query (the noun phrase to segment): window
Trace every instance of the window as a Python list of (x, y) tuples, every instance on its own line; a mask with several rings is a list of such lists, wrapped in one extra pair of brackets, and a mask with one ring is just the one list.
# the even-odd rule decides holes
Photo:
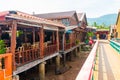
[(68, 19), (62, 19), (62, 23), (66, 26), (69, 26), (70, 24), (70, 23)]

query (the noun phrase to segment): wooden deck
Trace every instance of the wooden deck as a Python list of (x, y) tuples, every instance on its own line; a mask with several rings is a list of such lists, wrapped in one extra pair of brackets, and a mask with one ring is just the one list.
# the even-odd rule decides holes
[(97, 60), (96, 61), (94, 75), (94, 80), (120, 80), (120, 54), (115, 50), (111, 47), (107, 41), (101, 41), (99, 45), (99, 51), (97, 59), (96, 57)]
[[(99, 40), (99, 44), (97, 46), (95, 42), (95, 44), (89, 55), (80, 71), (77, 76), (76, 79), (77, 80), (120, 80), (120, 55), (118, 51), (113, 48), (110, 44), (108, 40)], [(95, 47), (96, 46), (98, 47)]]

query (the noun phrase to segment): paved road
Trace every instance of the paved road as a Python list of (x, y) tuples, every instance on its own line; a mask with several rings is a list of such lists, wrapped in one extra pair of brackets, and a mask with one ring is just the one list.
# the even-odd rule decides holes
[(99, 50), (97, 62), (98, 64), (98, 68), (97, 66), (98, 70), (96, 70), (97, 72), (95, 74), (97, 73), (97, 78), (94, 80), (120, 80), (120, 54), (110, 46), (108, 42), (104, 41), (106, 42), (102, 41), (99, 45), (99, 48), (98, 52)]

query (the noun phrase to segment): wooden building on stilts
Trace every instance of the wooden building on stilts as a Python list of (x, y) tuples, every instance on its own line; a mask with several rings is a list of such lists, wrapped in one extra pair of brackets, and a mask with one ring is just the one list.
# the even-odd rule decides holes
[[(86, 25), (87, 27), (87, 22), (85, 13), (82, 13), (78, 14), (74, 11), (66, 12), (62, 13), (63, 16), (61, 16), (53, 15), (57, 18), (51, 18), (49, 19), (41, 16), (35, 15), (34, 16), (29, 14), (18, 11), (8, 11), (4, 12), (1, 12), (0, 15), (0, 41), (4, 41), (5, 47), (5, 53), (1, 54), (0, 55), (0, 80), (5, 80), (17, 78), (19, 79), (19, 74), (28, 70), (32, 68), (33, 67), (38, 66), (39, 75), (39, 79), (41, 80), (45, 80), (45, 66), (47, 65), (48, 61), (54, 58), (56, 60), (54, 60), (56, 64), (55, 72), (58, 73), (60, 72), (61, 60), (61, 58), (64, 65), (66, 64), (65, 62), (67, 57), (66, 55), (70, 56), (69, 57), (74, 54), (77, 56), (77, 52), (80, 51), (80, 46), (85, 43), (83, 43), (86, 31), (85, 32)], [(51, 16), (53, 16), (52, 15), (48, 14)]]

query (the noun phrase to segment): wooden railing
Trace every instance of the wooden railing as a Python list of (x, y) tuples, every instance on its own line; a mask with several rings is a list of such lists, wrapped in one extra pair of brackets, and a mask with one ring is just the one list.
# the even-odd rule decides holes
[(76, 45), (74, 41), (72, 44), (72, 48), (73, 47)]
[(15, 53), (15, 58), (16, 66), (20, 66), (27, 63), (35, 60), (40, 58), (40, 49), (28, 49), (30, 50), (19, 51)]
[(44, 48), (44, 55), (47, 56), (55, 53), (56, 51), (57, 53), (57, 45), (55, 43), (54, 45), (50, 45)]
[(10, 53), (6, 53), (4, 54), (0, 54), (0, 80), (12, 80), (12, 54)]
[(93, 71), (94, 67), (94, 63), (97, 51), (98, 47), (98, 41), (96, 41), (96, 42), (88, 57), (82, 67), (75, 80), (92, 80), (93, 79), (94, 80), (93, 73), (94, 69)]
[(69, 43), (68, 42), (65, 46), (65, 50), (70, 49), (71, 48), (71, 44)]
[(63, 45), (61, 44), (59, 44), (59, 50), (62, 50), (63, 49)]

